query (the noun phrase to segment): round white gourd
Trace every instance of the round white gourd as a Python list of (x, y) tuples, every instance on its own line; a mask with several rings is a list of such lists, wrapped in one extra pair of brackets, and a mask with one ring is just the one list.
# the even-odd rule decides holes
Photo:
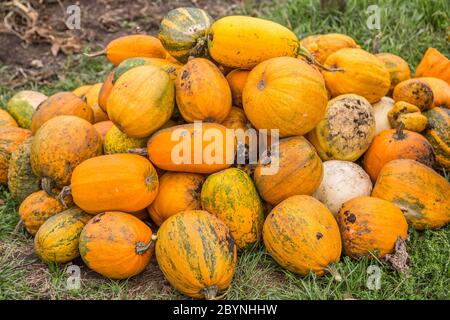
[(391, 129), (387, 114), (391, 110), (394, 105), (395, 101), (389, 97), (383, 97), (380, 101), (374, 104), (373, 105), (374, 112), (375, 116), (376, 132), (376, 134), (378, 134), (382, 131), (386, 130)]
[(368, 174), (358, 165), (352, 162), (336, 160), (330, 160), (323, 163), (324, 172), (323, 179), (319, 187), (312, 196), (314, 197), (326, 205), (335, 216), (344, 202), (359, 196), (370, 196), (372, 189), (372, 183)]

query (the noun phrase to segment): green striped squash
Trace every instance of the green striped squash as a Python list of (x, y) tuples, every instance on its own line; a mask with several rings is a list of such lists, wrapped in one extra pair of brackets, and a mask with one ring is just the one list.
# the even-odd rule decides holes
[(439, 107), (435, 107), (425, 113), (428, 119), (428, 128), (425, 133), (425, 136), (428, 140), (432, 146), (435, 153), (437, 162), (446, 169), (450, 169), (450, 109)]

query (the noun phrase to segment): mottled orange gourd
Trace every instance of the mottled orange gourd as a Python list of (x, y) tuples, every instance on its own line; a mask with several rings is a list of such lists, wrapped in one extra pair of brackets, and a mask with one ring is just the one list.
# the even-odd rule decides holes
[(416, 69), (415, 77), (434, 77), (439, 78), (445, 81), (450, 85), (450, 60), (441, 53), (435, 48), (428, 48), (419, 64)]
[(8, 172), (9, 164), (12, 153), (16, 151), (19, 148), (20, 144), (30, 137), (32, 135), (31, 131), (13, 126), (4, 126), (0, 128), (0, 184), (6, 184), (8, 181)]
[(355, 40), (349, 36), (343, 34), (333, 33), (325, 34), (313, 35), (303, 38), (299, 43), (308, 50), (315, 58), (319, 63), (323, 64), (326, 60), (329, 55), (341, 49), (346, 48), (360, 48), (360, 46), (356, 44)]

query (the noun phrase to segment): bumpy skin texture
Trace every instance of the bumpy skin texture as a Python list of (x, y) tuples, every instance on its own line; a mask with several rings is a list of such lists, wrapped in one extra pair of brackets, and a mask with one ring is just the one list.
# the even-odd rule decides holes
[(318, 153), (323, 160), (338, 160), (355, 161), (367, 150), (375, 134), (375, 118), (373, 108), (369, 102), (361, 96), (350, 94), (346, 94), (337, 97), (329, 101), (327, 107), (324, 118), (319, 123), (307, 136), (316, 149)]
[(108, 98), (107, 107), (108, 116), (120, 130), (130, 137), (137, 138), (147, 137), (163, 125), (171, 116), (174, 106), (174, 86), (173, 82), (165, 71), (158, 67), (148, 65), (133, 68), (124, 73), (117, 81), (114, 85)]
[(102, 121), (94, 124), (94, 127), (103, 140), (105, 139), (107, 133), (114, 125), (112, 121), (108, 120), (106, 121)]
[(224, 120), (230, 111), (231, 107), (231, 91), (226, 79), (218, 67), (208, 60), (203, 58), (196, 58), (190, 60), (187, 64), (182, 67), (176, 79), (176, 99), (178, 108), (183, 118), (188, 122), (193, 122), (197, 120), (220, 123)]
[(31, 148), (33, 139), (31, 136), (21, 144), (16, 151), (12, 153), (8, 171), (8, 188), (11, 194), (11, 197), (19, 203), (23, 203), (21, 202), (32, 193), (38, 191), (40, 188), (40, 178), (33, 173), (30, 160)]
[(130, 58), (123, 61), (118, 65), (114, 73), (113, 84), (117, 81), (119, 77), (127, 71), (135, 67), (145, 65), (151, 65), (162, 68), (165, 72), (166, 71), (171, 79), (174, 80), (179, 72), (179, 70), (182, 66), (181, 64), (167, 59), (151, 58), (147, 58), (138, 57), (134, 58)]
[(201, 193), (201, 201), (203, 209), (215, 215), (226, 223), (236, 243), (238, 249), (241, 249), (260, 240), (264, 218), (264, 209), (260, 198), (251, 178), (244, 172), (237, 168), (231, 168), (213, 174), (208, 177), (203, 185)]
[(394, 105), (395, 101), (392, 98), (388, 97), (383, 97), (380, 101), (372, 105), (373, 106), (376, 126), (375, 134), (378, 134), (384, 130), (388, 130), (391, 129), (391, 126), (387, 115)]
[(155, 170), (151, 163), (143, 157), (132, 154), (116, 154), (112, 155), (106, 155), (92, 158), (85, 161), (75, 168), (71, 181), (71, 190), (74, 201), (80, 208), (89, 213), (98, 213), (108, 211), (116, 211), (135, 212), (145, 208), (154, 200), (158, 191), (158, 178)]
[(32, 117), (35, 111), (40, 104), (47, 99), (47, 96), (38, 92), (34, 91), (26, 91), (21, 91), (16, 94), (8, 101), (7, 108), (8, 111), (22, 128), (29, 129), (31, 128)]
[[(196, 124), (189, 124), (176, 126), (160, 130), (152, 136), (148, 142), (147, 147), (150, 160), (159, 168), (164, 170), (171, 171), (201, 173), (213, 173), (229, 167), (233, 164), (235, 152), (235, 141), (234, 137), (228, 137), (226, 133), (226, 127), (215, 123), (202, 123), (201, 127), (197, 129)], [(223, 138), (222, 149), (220, 143), (215, 144), (216, 137), (218, 141)], [(180, 158), (175, 160), (174, 155)], [(188, 149), (190, 145), (190, 154)], [(186, 152), (182, 151), (186, 148)], [(212, 138), (212, 143), (209, 139)]]
[(130, 35), (116, 38), (108, 44), (105, 50), (107, 58), (112, 64), (117, 65), (127, 58), (138, 57), (161, 58), (166, 58), (167, 52), (162, 45), (158, 38), (147, 35)]
[(277, 23), (267, 20), (246, 16), (227, 16), (216, 21), (211, 27), (208, 39), (208, 47), (210, 56), (220, 64), (228, 67), (237, 68), (250, 69), (261, 62), (274, 57), (281, 57), (283, 56), (296, 57), (299, 46), (298, 40), (295, 34), (287, 28)]
[(426, 128), (427, 124), (427, 119), (425, 115), (421, 114), (420, 110), (418, 107), (403, 101), (397, 101), (394, 106), (388, 113), (388, 117), (391, 127), (396, 128), (402, 123), (403, 123), (405, 129), (416, 132), (422, 132)]
[[(317, 189), (321, 182), (323, 174), (323, 168), (321, 159), (317, 154), (313, 146), (302, 136), (281, 139), (278, 146), (279, 150), (279, 155), (278, 170), (276, 170), (277, 160), (276, 156), (272, 155), (268, 161), (265, 159), (260, 159), (254, 173), (254, 180), (259, 193), (263, 199), (271, 204), (275, 205), (289, 197), (295, 195), (310, 195)], [(263, 172), (272, 166), (275, 172)]]
[(64, 211), (51, 217), (41, 226), (36, 234), (34, 239), (35, 251), (40, 258), (45, 262), (65, 263), (71, 261), (79, 256), (79, 237), (82, 230), (85, 225), (92, 217), (91, 215), (85, 213), (80, 209), (75, 207)]
[(358, 258), (366, 255), (370, 256), (370, 252), (375, 254), (382, 259), (385, 255), (394, 251), (395, 244), (398, 238), (407, 239), (408, 224), (400, 209), (388, 201), (372, 197), (358, 197), (344, 203), (337, 216), (337, 221), (339, 225), (344, 253), (353, 258)]
[(109, 129), (105, 137), (104, 142), (104, 154), (127, 153), (128, 149), (137, 148), (145, 148), (147, 143), (148, 137), (142, 138), (132, 138), (128, 137), (125, 133), (121, 132), (115, 125)]
[(71, 175), (76, 166), (85, 160), (102, 154), (102, 141), (94, 126), (85, 120), (75, 116), (58, 116), (46, 122), (38, 131), (34, 137), (30, 158), (33, 171), (36, 175), (42, 178), (50, 178), (59, 187), (67, 186), (70, 182)]
[(206, 38), (211, 25), (214, 21), (212, 17), (202, 9), (187, 7), (182, 7), (169, 11), (167, 15), (161, 20), (160, 31), (158, 36), (164, 47), (174, 58), (183, 63), (187, 63), (189, 56), (202, 56), (206, 53), (204, 49)]
[(226, 224), (213, 215), (205, 211), (197, 210), (179, 212), (171, 217), (162, 224), (158, 231), (158, 239), (156, 245), (156, 258), (160, 268), (171, 285), (187, 296), (195, 298), (214, 298), (215, 294), (210, 295), (205, 291), (215, 291), (219, 294), (228, 288), (232, 279), (236, 262), (236, 246)]
[(0, 184), (6, 184), (8, 180), (8, 171), (11, 154), (17, 150), (22, 142), (23, 142), (31, 136), (31, 131), (17, 127), (9, 126), (4, 127), (0, 127)]
[[(35, 235), (38, 230), (43, 223), (49, 218), (54, 215), (64, 210), (64, 206), (56, 199), (49, 196), (46, 192), (41, 190), (31, 194), (23, 201), (19, 208), (19, 214), (24, 225), (26, 230), (31, 234)], [(69, 205), (71, 204), (71, 200), (67, 198), (64, 200), (67, 200), (66, 204)]]
[(417, 67), (416, 72), (416, 77), (434, 77), (439, 78), (445, 81), (450, 85), (450, 74), (448, 70), (450, 69), (450, 60), (447, 58), (437, 50), (433, 48), (429, 48), (425, 53), (421, 61)]
[(31, 128), (33, 134), (36, 134), (37, 130), (48, 120), (57, 116), (68, 115), (76, 116), (86, 120), (92, 124), (94, 121), (94, 114), (91, 107), (80, 98), (71, 92), (60, 92), (50, 97), (42, 103), (39, 106), (34, 114), (33, 113)]
[(272, 210), (264, 222), (263, 235), (264, 243), (269, 253), (277, 263), (288, 270), (305, 277), (310, 271), (321, 277), (325, 273), (326, 268), (339, 261), (341, 250), (341, 242), (338, 225), (330, 211), (321, 203), (317, 200), (309, 196), (303, 195), (298, 195), (289, 198), (283, 201)]
[(280, 57), (265, 61), (256, 66), (249, 74), (243, 93), (243, 102), (245, 113), (250, 122), (258, 129), (279, 129), (280, 138), (295, 135), (302, 135), (313, 129), (323, 117), (328, 99), (324, 81), (321, 75), (316, 69), (299, 59), (287, 57)]
[(344, 70), (339, 72), (323, 72), (324, 78), (328, 89), (333, 97), (344, 94), (353, 93), (365, 97), (370, 103), (374, 103), (378, 101), (388, 93), (390, 86), (390, 75), (383, 62), (382, 62), (373, 55), (361, 49), (353, 48), (344, 48), (333, 53), (326, 59), (325, 66), (329, 68), (338, 68)]
[(106, 277), (113, 279), (125, 279), (138, 274), (143, 271), (149, 262), (153, 252), (153, 246), (143, 253), (138, 253), (137, 250), (140, 246), (148, 245), (152, 237), (152, 230), (143, 222), (131, 215), (123, 212), (106, 212), (93, 217), (86, 225), (81, 232), (79, 240), (79, 251), (83, 260), (89, 268)]
[(418, 230), (439, 228), (445, 226), (450, 220), (450, 185), (448, 181), (430, 168), (416, 161), (408, 159), (401, 159), (391, 161), (384, 166), (380, 172), (377, 182), (372, 192), (372, 196), (387, 200), (393, 203), (401, 209), (406, 217), (413, 225)]
[(198, 210), (202, 209), (200, 196), (203, 183), (206, 178), (202, 175), (193, 173), (171, 172), (166, 172), (160, 177), (158, 194), (153, 202), (148, 208), (148, 212), (153, 221), (159, 226), (167, 219), (171, 216), (186, 210)]
[(237, 106), (242, 107), (242, 96), (243, 90), (250, 72), (249, 70), (237, 69), (235, 69), (228, 73), (226, 77), (227, 80), (231, 90), (233, 104)]
[(425, 132), (425, 136), (428, 140), (432, 146), (435, 153), (437, 162), (443, 167), (450, 170), (450, 109), (436, 107), (429, 111), (425, 113), (428, 119), (428, 127)]
[(301, 40), (300, 44), (308, 50), (316, 59), (316, 61), (322, 64), (324, 63), (329, 55), (343, 48), (361, 48), (356, 43), (353, 38), (343, 34), (333, 33), (328, 34), (311, 35)]
[(18, 127), (18, 125), (14, 118), (10, 115), (7, 111), (0, 109), (0, 127), (7, 126), (11, 126)]
[(383, 62), (388, 71), (390, 75), (391, 83), (390, 88), (390, 92), (392, 92), (397, 84), (403, 81), (411, 78), (411, 74), (410, 69), (408, 64), (405, 60), (398, 56), (390, 53), (380, 53), (375, 55), (379, 60)]
[(434, 167), (435, 159), (432, 147), (425, 137), (415, 132), (406, 130), (398, 131), (399, 130), (390, 129), (382, 132), (375, 137), (370, 147), (367, 151), (364, 157), (364, 169), (370, 176), (374, 184), (383, 166), (392, 160), (399, 159), (410, 159), (418, 161), (430, 167)]

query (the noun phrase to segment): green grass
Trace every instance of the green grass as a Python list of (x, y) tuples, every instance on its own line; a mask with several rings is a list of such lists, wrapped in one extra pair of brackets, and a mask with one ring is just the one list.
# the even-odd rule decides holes
[[(227, 299), (450, 299), (450, 226), (440, 230), (417, 232), (411, 229), (408, 247), (412, 267), (407, 275), (400, 275), (381, 262), (366, 259), (355, 261), (345, 257), (336, 266), (343, 280), (338, 283), (330, 274), (320, 278), (312, 275), (302, 278), (280, 268), (268, 254), (261, 244), (240, 253), (233, 282), (227, 294)], [(369, 49), (376, 31), (366, 28), (367, 15), (366, 10), (370, 4), (378, 4), (382, 13), (381, 25), (383, 34), (381, 51), (399, 54), (414, 68), (429, 45), (435, 47), (448, 56), (449, 52), (446, 29), (449, 19), (449, 6), (447, 1), (367, 1), (348, 1), (347, 12), (343, 14), (337, 12), (330, 16), (320, 12), (318, 1), (291, 0), (284, 3), (265, 1), (258, 5), (248, 0), (239, 10), (245, 13), (261, 16), (277, 21), (293, 29), (299, 37), (317, 33), (340, 32), (353, 36), (365, 49)], [(82, 268), (82, 285), (80, 290), (66, 290), (67, 265), (43, 265), (33, 254), (33, 239), (21, 229), (12, 234), (18, 222), (17, 205), (4, 187), (0, 187), (0, 198), (5, 202), (0, 207), (0, 299), (163, 299), (184, 298), (166, 283), (154, 260), (144, 273), (128, 280), (120, 281), (107, 280), (88, 271), (79, 259), (73, 262)], [(30, 82), (20, 89), (34, 89), (49, 94), (65, 90), (72, 90), (81, 84), (101, 82), (111, 68), (103, 57), (90, 59), (81, 55), (68, 58), (65, 63), (62, 72), (49, 83), (43, 84)], [(381, 268), (381, 290), (369, 290), (366, 285), (368, 277), (367, 267), (374, 264)], [(0, 105), (4, 105), (13, 92), (6, 87), (0, 87)], [(7, 66), (0, 66), (0, 77), (7, 76)]]

